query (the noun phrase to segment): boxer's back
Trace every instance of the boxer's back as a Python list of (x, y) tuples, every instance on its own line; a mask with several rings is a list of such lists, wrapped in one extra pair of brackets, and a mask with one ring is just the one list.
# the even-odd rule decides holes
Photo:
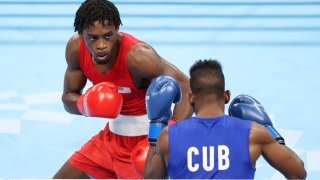
[(254, 178), (255, 168), (252, 167), (249, 152), (249, 137), (251, 125), (251, 122), (247, 121), (239, 121), (238, 119), (228, 116), (221, 116), (214, 118), (201, 118), (193, 117), (189, 119), (173, 125), (169, 127), (169, 131), (168, 133), (170, 154), (168, 164), (168, 171), (170, 178), (203, 178), (207, 179), (218, 178), (235, 178), (250, 179)]

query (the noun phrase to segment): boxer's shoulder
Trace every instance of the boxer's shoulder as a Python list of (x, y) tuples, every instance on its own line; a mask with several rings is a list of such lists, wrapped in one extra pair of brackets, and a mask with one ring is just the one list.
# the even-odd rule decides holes
[(259, 124), (255, 122), (252, 122), (252, 124), (250, 132), (250, 141), (255, 144), (267, 144), (271, 142), (276, 141), (274, 139), (268, 131), (264, 126)]
[(133, 45), (130, 50), (127, 58), (127, 62), (133, 64), (140, 64), (150, 59), (154, 59), (157, 55), (154, 49), (150, 46), (144, 43), (137, 43)]
[(78, 68), (80, 67), (79, 62), (79, 57), (80, 47), (81, 39), (80, 35), (76, 34), (69, 39), (69, 40), (66, 46), (66, 50), (65, 54), (67, 63), (70, 68)]

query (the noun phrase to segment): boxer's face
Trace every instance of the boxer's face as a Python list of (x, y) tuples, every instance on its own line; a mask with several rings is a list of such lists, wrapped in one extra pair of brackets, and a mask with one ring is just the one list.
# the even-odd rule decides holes
[(107, 20), (104, 24), (103, 24), (98, 21), (97, 20), (94, 24), (85, 29), (84, 30), (82, 35), (83, 37), (87, 48), (90, 52), (95, 61), (100, 64), (104, 64), (110, 61), (111, 57), (111, 53), (116, 43), (117, 38), (117, 34), (119, 29), (113, 25), (108, 24)]

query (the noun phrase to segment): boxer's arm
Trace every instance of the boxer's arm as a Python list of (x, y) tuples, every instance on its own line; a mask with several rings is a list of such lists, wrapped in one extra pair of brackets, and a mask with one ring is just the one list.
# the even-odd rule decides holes
[(253, 159), (255, 155), (252, 151), (252, 146), (253, 146), (258, 144), (259, 150), (262, 155), (269, 164), (280, 172), (288, 179), (306, 179), (306, 172), (303, 161), (299, 157), (296, 153), (286, 146), (279, 144), (268, 131), (265, 127), (257, 123), (253, 123), (250, 133), (250, 154)]
[(167, 127), (163, 129), (158, 138), (157, 145), (155, 146), (150, 146), (149, 149), (146, 160), (145, 164), (144, 173), (144, 179), (165, 179), (168, 177), (167, 168), (167, 159), (169, 151), (168, 138), (168, 127)]
[(128, 60), (127, 61), (129, 69), (131, 74), (133, 74), (142, 78), (147, 78), (151, 80), (161, 75), (167, 75), (172, 77), (177, 80), (181, 88), (182, 92), (182, 100), (180, 104), (174, 106), (173, 117), (176, 119), (181, 120), (186, 119), (192, 115), (193, 111), (191, 106), (188, 102), (187, 95), (190, 90), (189, 82), (189, 78), (185, 74), (172, 64), (167, 61), (158, 55), (154, 49), (148, 45), (140, 43), (134, 45), (128, 56)]
[(67, 66), (64, 78), (64, 85), (62, 99), (63, 104), (66, 111), (72, 114), (81, 114), (78, 110), (77, 106), (77, 102), (78, 98), (81, 94), (84, 87), (85, 87), (86, 83), (87, 80), (82, 71), (79, 64), (79, 54), (80, 40), (78, 35), (76, 35), (71, 38), (67, 44), (65, 54), (67, 65)]

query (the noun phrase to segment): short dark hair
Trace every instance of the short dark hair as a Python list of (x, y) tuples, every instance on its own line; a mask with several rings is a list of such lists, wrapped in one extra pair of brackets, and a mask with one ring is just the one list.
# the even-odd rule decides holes
[(78, 33), (82, 34), (84, 29), (89, 27), (89, 26), (94, 24), (94, 22), (98, 21), (103, 24), (104, 24), (106, 20), (107, 20), (110, 25), (113, 25), (118, 28), (122, 24), (118, 10), (114, 4), (110, 1), (106, 0), (85, 0), (81, 5), (77, 11), (75, 16), (74, 25), (75, 31), (78, 31)]
[(205, 98), (209, 96), (212, 96), (216, 98), (216, 99), (220, 99), (224, 98), (225, 86), (225, 82), (224, 75), (222, 71), (222, 67), (220, 63), (216, 60), (208, 59), (209, 60), (204, 59), (206, 60), (200, 60), (195, 63), (190, 69), (190, 86), (192, 93), (200, 98)]

